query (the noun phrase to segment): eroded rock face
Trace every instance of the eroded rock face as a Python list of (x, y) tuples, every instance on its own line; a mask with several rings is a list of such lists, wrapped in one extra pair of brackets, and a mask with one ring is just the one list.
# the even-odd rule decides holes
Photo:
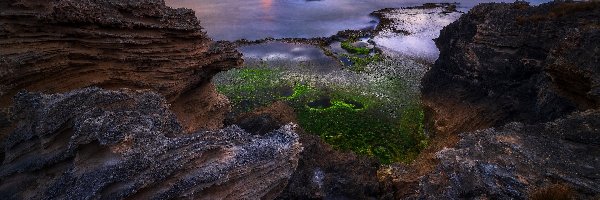
[(285, 186), (288, 179), (295, 170), (301, 149), (298, 136), (293, 132), (293, 125), (288, 125), (260, 136), (250, 134), (234, 125), (215, 132), (197, 132), (193, 134), (183, 134), (181, 126), (166, 105), (166, 100), (158, 93), (127, 90), (110, 91), (97, 88), (88, 88), (62, 94), (19, 93), (15, 98), (14, 117), (18, 122), (14, 131), (2, 143), (2, 156), (0, 170), (0, 199), (89, 199), (121, 199), (125, 198), (156, 199), (184, 198), (193, 199), (243, 199), (275, 198)]
[(461, 134), (461, 139), (455, 148), (449, 148), (438, 152), (436, 157), (441, 161), (435, 171), (421, 178), (419, 195), (413, 197), (432, 199), (477, 198), (500, 199), (526, 199), (537, 190), (556, 184), (563, 184), (573, 190), (571, 198), (584, 199), (589, 199), (600, 196), (600, 127), (600, 110), (590, 110), (585, 112), (577, 113), (555, 121), (536, 125), (525, 125), (521, 123), (511, 123), (499, 128), (493, 128)]
[[(215, 73), (240, 65), (241, 57), (229, 43), (211, 41), (202, 30), (192, 11), (185, 9), (171, 9), (161, 0), (92, 0), (80, 1), (58, 0), (54, 1), (9, 0), (0, 2), (0, 108), (10, 112), (0, 112), (0, 199), (169, 199), (176, 198), (199, 199), (273, 199), (284, 189), (297, 164), (301, 147), (292, 125), (287, 125), (260, 135), (252, 135), (234, 125), (218, 131), (229, 108), (227, 99), (216, 92), (210, 80)], [(37, 93), (17, 92), (23, 90), (51, 93), (71, 91), (52, 95)], [(199, 129), (215, 129), (216, 131), (195, 131)]]
[[(211, 41), (201, 29), (199, 22), (192, 11), (187, 9), (173, 9), (166, 6), (162, 0), (96, 0), (74, 1), (67, 0), (47, 1), (25, 0), (8, 0), (0, 2), (0, 107), (11, 106), (11, 98), (22, 88), (30, 91), (63, 92), (90, 86), (109, 88), (151, 89), (165, 96), (172, 103), (186, 130), (191, 131), (203, 128), (214, 129), (221, 127), (218, 120), (213, 121), (206, 117), (192, 114), (212, 112), (213, 116), (222, 115), (227, 112), (228, 102), (206, 86), (213, 75), (220, 71), (237, 66), (241, 63), (240, 55), (229, 43)], [(187, 100), (180, 100), (182, 96)]]
[(600, 160), (600, 110), (600, 26), (600, 2), (555, 2), (533, 7), (523, 3), (505, 4), (485, 4), (477, 6), (454, 23), (443, 29), (436, 43), (441, 52), (440, 57), (422, 81), (423, 101), (428, 109), (427, 115), (435, 132), (431, 145), (413, 165), (398, 165), (389, 170), (391, 186), (397, 188), (406, 188), (408, 192), (394, 192), (394, 198), (427, 199), (524, 199), (547, 191), (555, 185), (560, 185), (569, 190), (554, 191), (558, 194), (581, 199), (597, 198), (600, 193)]
[(457, 133), (502, 125), (514, 121), (529, 123), (547, 122), (574, 111), (595, 108), (600, 105), (600, 28), (600, 7), (598, 3), (549, 3), (533, 8), (524, 3), (508, 4), (485, 4), (477, 6), (458, 20), (443, 29), (436, 43), (441, 52), (440, 57), (422, 81), (423, 100), (431, 115), (432, 127), (439, 133)]

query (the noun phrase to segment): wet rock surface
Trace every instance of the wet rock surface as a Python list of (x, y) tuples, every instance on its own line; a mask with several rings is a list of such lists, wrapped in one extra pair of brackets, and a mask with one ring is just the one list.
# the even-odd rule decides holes
[(158, 199), (184, 198), (193, 199), (207, 199), (274, 198), (285, 186), (296, 166), (301, 149), (298, 136), (294, 132), (293, 125), (287, 125), (260, 136), (250, 134), (233, 125), (219, 131), (188, 134), (182, 133), (182, 127), (166, 106), (166, 100), (157, 93), (127, 90), (110, 91), (97, 88), (87, 88), (62, 94), (19, 93), (15, 98), (14, 119), (19, 119), (15, 129), (2, 143), (3, 156), (0, 171), (0, 198), (5, 199), (121, 199), (125, 198)]
[(508, 122), (517, 121), (525, 123), (534, 123), (550, 121), (576, 110), (584, 110), (598, 107), (600, 103), (600, 72), (598, 66), (600, 62), (600, 30), (599, 26), (600, 8), (597, 3), (549, 3), (534, 7), (524, 3), (510, 4), (487, 4), (479, 5), (443, 30), (436, 43), (441, 52), (439, 59), (422, 80), (424, 105), (430, 109), (434, 129), (441, 133), (456, 133), (503, 125)]
[[(174, 109), (187, 131), (202, 129), (216, 129), (220, 127), (220, 123), (205, 116), (189, 116), (198, 113), (212, 112), (214, 116), (226, 114), (228, 102), (220, 95), (205, 89), (211, 77), (218, 72), (241, 64), (241, 56), (229, 43), (215, 42), (207, 37), (193, 11), (186, 9), (170, 9), (161, 0), (125, 1), (118, 0), (58, 1), (8, 0), (0, 2), (0, 84), (0, 107), (11, 106), (11, 98), (22, 88), (30, 91), (63, 92), (83, 87), (94, 86), (111, 89), (124, 87), (134, 89), (152, 89), (167, 97), (168, 101), (181, 109)], [(196, 98), (195, 105), (189, 105), (189, 99)], [(188, 94), (204, 93), (193, 98)]]

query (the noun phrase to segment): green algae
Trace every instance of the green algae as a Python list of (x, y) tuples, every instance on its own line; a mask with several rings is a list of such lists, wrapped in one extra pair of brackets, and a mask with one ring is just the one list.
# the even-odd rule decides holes
[(354, 40), (347, 40), (342, 42), (341, 43), (341, 47), (350, 53), (354, 54), (365, 55), (369, 54), (371, 50), (367, 48), (363, 47), (356, 47), (351, 44), (356, 41)]
[[(295, 109), (300, 127), (310, 133), (318, 135), (335, 148), (343, 150), (350, 150), (362, 155), (366, 155), (378, 158), (382, 163), (411, 162), (426, 145), (428, 140), (423, 131), (423, 110), (410, 94), (412, 93), (401, 79), (391, 77), (370, 85), (360, 87), (338, 86), (334, 85), (318, 86), (306, 80), (293, 80), (282, 75), (287, 73), (280, 68), (270, 68), (257, 66), (231, 70), (220, 75), (225, 82), (217, 83), (217, 90), (231, 99), (235, 110), (240, 113), (264, 106), (276, 101), (285, 101)], [(320, 99), (327, 99), (327, 104), (317, 107), (312, 107), (307, 104)], [(294, 91), (287, 95), (281, 92), (285, 88), (290, 88)]]
[[(307, 107), (307, 106), (295, 107), (300, 125), (308, 132), (317, 134), (334, 147), (340, 149), (351, 150), (360, 154), (372, 156), (379, 158), (382, 163), (403, 162), (412, 161), (415, 157), (426, 144), (426, 138), (423, 132), (423, 120), (422, 109), (415, 107), (407, 108), (399, 120), (385, 115), (385, 113), (378, 112), (376, 103), (364, 103), (369, 105), (361, 109), (356, 109), (354, 105), (346, 103), (346, 101), (334, 99), (331, 107), (320, 109)], [(358, 97), (354, 101), (360, 101)], [(347, 99), (352, 97), (344, 97)]]
[(235, 111), (246, 112), (255, 108), (267, 105), (273, 102), (279, 96), (281, 96), (281, 90), (282, 88), (278, 81), (278, 77), (279, 71), (274, 69), (264, 68), (246, 68), (242, 69), (236, 69), (228, 71), (228, 84), (221, 85), (217, 84), (217, 90), (229, 98), (233, 105)]
[(376, 53), (377, 54), (369, 55), (365, 55), (361, 56), (345, 54), (341, 56), (348, 58), (352, 63), (352, 66), (350, 66), (350, 70), (357, 72), (364, 72), (368, 64), (382, 60), (380, 54)]

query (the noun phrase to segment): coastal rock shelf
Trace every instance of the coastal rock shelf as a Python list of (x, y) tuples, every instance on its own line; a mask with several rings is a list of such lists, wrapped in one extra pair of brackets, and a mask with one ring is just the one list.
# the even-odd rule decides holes
[(371, 13), (380, 19), (380, 23), (377, 28), (377, 33), (373, 40), (379, 48), (389, 49), (388, 52), (400, 54), (433, 63), (438, 58), (439, 52), (433, 40), (439, 36), (440, 30), (449, 24), (457, 20), (463, 13), (456, 10), (458, 4), (433, 4), (432, 3), (421, 6), (408, 8), (394, 9), (388, 8)]
[(395, 186), (408, 189), (395, 193), (397, 198), (422, 198), (429, 199), (448, 198), (523, 199), (528, 198), (545, 199), (558, 197), (580, 199), (597, 198), (600, 193), (600, 177), (598, 173), (600, 152), (599, 92), (600, 74), (600, 25), (600, 2), (555, 2), (533, 7), (521, 2), (511, 4), (483, 4), (475, 7), (457, 21), (444, 28), (436, 42), (441, 52), (439, 58), (422, 80), (423, 102), (427, 108), (428, 125), (434, 134), (430, 145), (412, 165), (399, 167), (391, 171), (389, 179)]
[(600, 81), (599, 54), (600, 42), (598, 20), (600, 16), (600, 10), (597, 3), (582, 4), (574, 3), (549, 3), (534, 7), (522, 4), (486, 4), (478, 6), (444, 29), (436, 42), (441, 52), (440, 57), (423, 79), (423, 102), (431, 111), (431, 117), (437, 132), (444, 133), (457, 133), (496, 126), (515, 121), (530, 123), (550, 121), (574, 111), (596, 108), (600, 105)]
[[(480, 4), (466, 13), (454, 4), (426, 4), (416, 7), (383, 9), (369, 15), (351, 10), (309, 13), (331, 15), (331, 21), (349, 21), (334, 14), (352, 12), (367, 19), (368, 29), (342, 31), (328, 38), (266, 38), (254, 41), (215, 42), (207, 36), (192, 10), (170, 8), (161, 0), (2, 0), (0, 4), (0, 199), (528, 199), (598, 199), (600, 191), (600, 2), (554, 2), (533, 6), (523, 2)], [(218, 7), (202, 5), (203, 10), (231, 14), (215, 8), (240, 8), (226, 5), (233, 2), (263, 11), (292, 4), (315, 6), (333, 4), (368, 7), (344, 0), (288, 2), (226, 0), (214, 2)], [(273, 19), (247, 12), (237, 17), (250, 15), (270, 23)], [(232, 27), (228, 20), (210, 22)], [(277, 24), (292, 27), (283, 20)], [(396, 0), (380, 1), (393, 4)]]
[(192, 199), (212, 199), (219, 198), (238, 199), (252, 197), (274, 198), (283, 188), (296, 167), (301, 146), (291, 124), (260, 136), (252, 135), (235, 126), (228, 127), (219, 131), (184, 134), (173, 113), (166, 107), (166, 100), (157, 93), (126, 90), (113, 91), (96, 88), (86, 88), (62, 94), (19, 93), (15, 98), (14, 117), (20, 119), (13, 133), (3, 141), (0, 174), (0, 199), (9, 199), (157, 199), (185, 198)]
[[(0, 108), (11, 105), (11, 98), (20, 90), (55, 92), (63, 92), (89, 86), (98, 86), (104, 88), (114, 88), (151, 89), (165, 95), (172, 106), (188, 132), (202, 128), (215, 129), (220, 127), (218, 120), (227, 110), (227, 100), (210, 89), (209, 82), (211, 77), (218, 72), (241, 64), (240, 54), (228, 44), (212, 42), (201, 29), (193, 11), (186, 9), (172, 9), (164, 5), (162, 1), (107, 0), (75, 1), (61, 0), (57, 1), (7, 0), (0, 3)], [(211, 116), (199, 114), (211, 112)]]
[(214, 42), (206, 36), (192, 10), (168, 8), (161, 0), (106, 0), (68, 1), (7, 0), (0, 2), (0, 138), (0, 199), (122, 199), (126, 198), (159, 199), (188, 198), (192, 199), (253, 198), (273, 199), (283, 190), (296, 167), (301, 147), (293, 125), (284, 125), (259, 137), (234, 126), (221, 129), (224, 116), (229, 110), (228, 100), (217, 92), (209, 81), (215, 73), (241, 65), (241, 55), (228, 43)]

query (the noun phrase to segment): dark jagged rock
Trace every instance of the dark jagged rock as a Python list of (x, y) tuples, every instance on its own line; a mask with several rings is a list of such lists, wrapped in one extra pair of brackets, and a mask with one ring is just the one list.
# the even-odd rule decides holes
[[(393, 193), (395, 198), (424, 199), (520, 199), (552, 195), (547, 193), (554, 192), (558, 195), (582, 199), (597, 198), (600, 194), (600, 160), (600, 110), (600, 21), (600, 2), (554, 2), (532, 7), (522, 2), (510, 4), (483, 4), (475, 7), (457, 21), (443, 29), (436, 43), (441, 52), (440, 57), (422, 81), (423, 101), (428, 111), (426, 115), (434, 134), (430, 145), (412, 165), (398, 165), (391, 167), (385, 187), (398, 189)], [(554, 191), (553, 188), (569, 188)]]
[(600, 197), (600, 110), (590, 110), (585, 112), (579, 113), (551, 122), (534, 125), (525, 125), (521, 123), (511, 123), (499, 128), (493, 128), (461, 134), (461, 139), (456, 147), (440, 150), (435, 157), (441, 161), (435, 171), (421, 178), (420, 185), (419, 198), (434, 199), (480, 198), (487, 199), (526, 199), (535, 191), (557, 184), (562, 184), (574, 191), (570, 198), (583, 199), (590, 199)]
[(184, 134), (173, 113), (168, 110), (165, 99), (156, 93), (126, 90), (112, 91), (95, 88), (88, 88), (63, 94), (48, 95), (35, 93), (20, 93), (15, 97), (14, 120), (18, 122), (14, 131), (2, 143), (2, 157), (0, 169), (0, 199), (9, 199), (158, 199), (184, 198), (191, 199), (239, 199), (244, 198), (257, 199), (261, 198), (270, 199), (276, 197), (285, 186), (296, 166), (301, 148), (292, 126), (288, 125), (262, 136), (252, 135), (234, 125), (216, 132), (199, 132), (192, 134)]
[(525, 3), (505, 4), (485, 4), (477, 6), (458, 20), (442, 30), (441, 34), (436, 43), (441, 52), (438, 60), (422, 81), (423, 102), (430, 112), (432, 127), (439, 133), (457, 133), (502, 125), (514, 121), (526, 123), (546, 122), (577, 110), (584, 110), (598, 107), (600, 103), (600, 23), (600, 2), (571, 2), (563, 3), (555, 2), (532, 7)]
[[(210, 81), (215, 73), (240, 65), (240, 55), (230, 43), (212, 41), (202, 30), (192, 11), (187, 9), (171, 9), (161, 0), (98, 0), (68, 1), (7, 0), (0, 2), (0, 122), (1, 135), (0, 162), (0, 199), (169, 199), (176, 198), (199, 199), (273, 199), (283, 190), (296, 167), (301, 147), (292, 125), (269, 131), (260, 136), (250, 134), (234, 125), (218, 131), (204, 132), (194, 131), (200, 129), (219, 129), (228, 110), (228, 100), (217, 93)], [(71, 91), (63, 94), (16, 93), (23, 89), (49, 93)], [(78, 89), (90, 86), (95, 86), (108, 89), (129, 88), (112, 91), (96, 88)]]
[(384, 193), (380, 189), (380, 184), (377, 175), (377, 171), (380, 165), (374, 158), (368, 158), (363, 156), (359, 156), (352, 152), (343, 152), (334, 149), (317, 136), (300, 132), (300, 141), (303, 147), (298, 163), (298, 167), (289, 180), (288, 185), (277, 199), (383, 199)]
[[(173, 9), (166, 6), (162, 0), (84, 0), (80, 1), (62, 0), (48, 1), (26, 0), (5, 0), (0, 3), (0, 107), (11, 106), (11, 98), (22, 88), (30, 91), (63, 92), (90, 86), (110, 88), (152, 89), (167, 97), (178, 117), (186, 129), (190, 132), (201, 128), (216, 129), (221, 126), (219, 121), (227, 111), (228, 102), (208, 86), (212, 76), (220, 71), (237, 66), (241, 63), (241, 56), (230, 44), (222, 42), (213, 42), (203, 31), (192, 10), (186, 9)], [(198, 115), (202, 113), (211, 113), (210, 116)]]

